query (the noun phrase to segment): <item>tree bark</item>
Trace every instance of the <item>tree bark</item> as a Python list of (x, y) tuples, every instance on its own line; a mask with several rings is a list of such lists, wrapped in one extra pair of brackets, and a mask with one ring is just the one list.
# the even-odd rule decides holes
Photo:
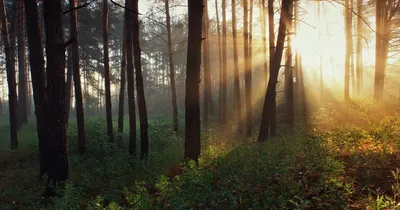
[(209, 40), (208, 33), (209, 27), (208, 6), (207, 1), (204, 1), (203, 22), (203, 38), (205, 39), (202, 44), (203, 44), (203, 57), (204, 79), (204, 90), (203, 119), (203, 123), (206, 127), (208, 124), (208, 116), (213, 113), (213, 108), (212, 93), (211, 88), (212, 90), (211, 80), (212, 82), (211, 76), (210, 65), (209, 44)]
[[(127, 27), (132, 25), (132, 12), (125, 9), (125, 16), (126, 30), (127, 62), (127, 84), (129, 112), (129, 127), (130, 131), (129, 142), (129, 152), (132, 156), (136, 154), (136, 121), (135, 102), (134, 93), (135, 89), (134, 82), (133, 57), (133, 52), (132, 45), (133, 47), (132, 34), (132, 27)], [(132, 0), (125, 0), (125, 6), (128, 8), (132, 8)]]
[(203, 0), (194, 1), (188, 0), (189, 26), (188, 43), (190, 43), (187, 53), (186, 87), (185, 96), (185, 148), (184, 157), (190, 159), (197, 161), (200, 154), (200, 107), (199, 102), (200, 94), (199, 90), (200, 84), (200, 72), (201, 56), (202, 30), (203, 8)]
[(250, 15), (249, 20), (248, 49), (248, 65), (245, 72), (245, 80), (246, 110), (246, 114), (247, 132), (247, 136), (250, 137), (252, 133), (252, 34), (253, 22), (252, 24), (253, 18), (253, 0), (250, 0)]
[(221, 44), (220, 25), (218, 7), (218, 2), (219, 1), (215, 0), (216, 16), (217, 27), (218, 39), (218, 49), (219, 57), (219, 83), (218, 81), (219, 88), (218, 86), (219, 92), (219, 121), (221, 125), (222, 123), (222, 101), (222, 85), (223, 81), (222, 70), (222, 55)]
[(173, 60), (172, 38), (171, 25), (171, 20), (169, 8), (169, 0), (165, 0), (166, 20), (167, 29), (168, 41), (168, 49), (169, 67), (170, 73), (169, 71), (170, 80), (171, 96), (173, 112), (173, 131), (177, 133), (179, 125), (178, 122), (178, 115), (177, 102), (177, 98), (175, 80), (175, 72)]
[[(80, 66), (79, 61), (80, 63), (79, 49), (78, 27), (77, 22), (78, 16), (77, 14), (78, 10), (74, 9), (76, 10), (71, 11), (70, 15), (71, 27), (71, 33), (75, 40), (72, 44), (73, 77), (74, 81), (75, 99), (75, 104), (77, 121), (78, 133), (78, 150), (81, 155), (86, 152), (86, 142), (84, 124), (84, 118), (83, 101), (81, 84), (80, 73)], [(70, 6), (70, 10), (77, 6), (76, 0), (69, 0)]]
[(124, 110), (125, 96), (126, 76), (126, 72), (127, 58), (126, 54), (127, 52), (126, 39), (127, 39), (126, 35), (127, 31), (126, 22), (124, 23), (123, 42), (122, 49), (121, 68), (121, 73), (120, 71), (121, 77), (120, 85), (119, 100), (118, 119), (118, 125), (119, 141), (122, 141), (123, 130), (124, 118)]
[[(292, 32), (293, 10), (293, 4), (291, 4), (289, 8), (288, 16), (287, 21), (287, 55), (285, 67), (285, 88), (286, 110), (286, 123), (292, 127), (294, 122), (294, 110), (293, 89), (293, 72), (292, 51)], [(323, 83), (322, 82), (322, 78), (321, 79), (321, 83)], [(321, 89), (323, 85), (321, 84)], [(321, 74), (322, 76), (322, 72), (321, 70)]]
[(67, 72), (66, 87), (66, 103), (65, 101), (66, 109), (66, 116), (69, 120), (69, 116), (71, 105), (72, 85), (72, 73), (73, 69), (72, 64), (73, 66), (72, 57), (72, 50), (70, 45), (67, 50), (68, 52)]
[[(133, 15), (133, 20), (132, 24), (133, 32), (133, 42), (134, 58), (136, 78), (136, 85), (139, 115), (140, 121), (140, 125), (141, 147), (141, 151), (140, 158), (143, 159), (147, 158), (148, 154), (149, 145), (148, 136), (148, 121), (146, 103), (145, 97), (143, 80), (142, 71), (141, 52), (140, 43), (140, 29), (139, 22), (138, 13), (134, 12)], [(133, 0), (133, 4), (132, 11), (138, 11), (138, 0)]]
[(103, 36), (104, 64), (104, 78), (105, 90), (106, 110), (107, 132), (108, 137), (111, 142), (113, 141), (113, 133), (112, 114), (111, 94), (110, 85), (110, 76), (109, 61), (108, 44), (109, 46), (108, 39), (108, 2), (107, 0), (103, 0)]
[(18, 7), (17, 11), (18, 23), (17, 31), (18, 35), (18, 68), (19, 72), (18, 99), (18, 106), (19, 120), (19, 124), (22, 125), (26, 124), (28, 122), (27, 103), (28, 95), (26, 74), (25, 61), (25, 52), (24, 29), (24, 5), (23, 1), (18, 1)]
[(268, 75), (268, 65), (267, 52), (266, 33), (266, 19), (267, 13), (265, 7), (265, 0), (260, 0), (261, 5), (260, 6), (261, 27), (262, 45), (263, 54), (264, 64), (264, 72), (265, 76), (264, 81), (265, 87), (267, 87)]
[(274, 136), (276, 133), (276, 110), (275, 106), (276, 102), (276, 86), (280, 68), (284, 46), (287, 28), (287, 23), (286, 18), (288, 18), (289, 10), (293, 4), (293, 0), (283, 0), (282, 3), (281, 14), (279, 24), (279, 30), (278, 34), (277, 45), (272, 64), (271, 68), (269, 81), (265, 97), (260, 126), (259, 132), (258, 141), (263, 141), (267, 139), (269, 135)]
[[(11, 44), (10, 38), (12, 39), (16, 38), (14, 36), (10, 36), (7, 23), (7, 14), (4, 2), (4, 0), (0, 0), (0, 16), (2, 24), (2, 30), (3, 42), (5, 47), (6, 61), (6, 68), (8, 88), (9, 100), (9, 110), (10, 132), (10, 146), (12, 150), (18, 149), (18, 125), (17, 104), (16, 78), (15, 73), (15, 54), (14, 49)], [(16, 6), (14, 1), (13, 6), (13, 10), (15, 10)], [(13, 28), (10, 30), (13, 31)], [(15, 13), (15, 11), (12, 12)]]
[(65, 82), (65, 58), (64, 35), (63, 27), (59, 27), (63, 24), (62, 2), (60, 0), (56, 1), (43, 1), (44, 18), (46, 37), (46, 66), (47, 89), (46, 93), (47, 101), (45, 112), (47, 131), (49, 135), (48, 147), (49, 159), (49, 166), (48, 170), (49, 184), (47, 189), (53, 191), (54, 185), (59, 181), (65, 181), (68, 177), (68, 164), (67, 141), (67, 120), (65, 110), (66, 87)]
[(222, 97), (221, 101), (222, 105), (221, 112), (221, 124), (225, 126), (227, 119), (227, 50), (227, 36), (226, 15), (226, 0), (222, 0), (222, 85), (221, 83), (222, 89)]
[(231, 4), (232, 8), (232, 26), (233, 46), (234, 67), (234, 101), (236, 109), (236, 117), (237, 121), (238, 131), (241, 132), (241, 125), (242, 121), (241, 116), (241, 110), (242, 110), (241, 106), (240, 89), (239, 70), (238, 57), (237, 36), (237, 28), (236, 7), (236, 0), (232, 0)]
[(270, 72), (268, 73), (271, 73), (271, 69), (273, 60), (273, 58), (275, 51), (275, 37), (274, 12), (274, 0), (268, 0), (268, 24), (269, 42), (269, 62)]
[(352, 39), (350, 31), (351, 31), (351, 19), (349, 7), (350, 7), (349, 0), (345, 0), (345, 10), (344, 8), (345, 16), (345, 23), (346, 31), (345, 29), (346, 44), (345, 63), (344, 92), (344, 96), (345, 102), (349, 102), (350, 100), (350, 90), (349, 92), (350, 86), (350, 66), (351, 48), (351, 44), (350, 40)]
[(49, 165), (47, 161), (49, 160), (48, 153), (48, 149), (47, 149), (49, 138), (46, 128), (46, 110), (45, 106), (47, 99), (46, 94), (45, 81), (44, 54), (41, 31), (40, 29), (39, 16), (37, 5), (37, 1), (29, 0), (24, 0), (25, 6), (26, 21), (27, 29), (27, 33), (29, 53), (29, 58), (32, 81), (33, 94), (37, 127), (39, 146), (39, 155), (40, 175), (43, 175), (48, 172)]
[(359, 97), (360, 93), (363, 85), (362, 83), (363, 77), (363, 69), (362, 62), (363, 64), (362, 53), (362, 47), (363, 27), (362, 16), (363, 10), (362, 6), (363, 4), (363, 0), (357, 0), (357, 5), (356, 3), (358, 17), (357, 18), (357, 25), (356, 54), (356, 92)]

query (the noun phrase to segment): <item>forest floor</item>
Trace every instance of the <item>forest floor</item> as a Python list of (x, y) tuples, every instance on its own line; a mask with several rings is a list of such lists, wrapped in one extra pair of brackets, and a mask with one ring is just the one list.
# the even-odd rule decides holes
[(152, 119), (149, 124), (150, 140), (150, 154), (147, 162), (142, 162), (127, 153), (127, 135), (119, 143), (108, 143), (106, 136), (106, 122), (99, 118), (89, 118), (86, 123), (87, 153), (83, 156), (77, 155), (77, 141), (76, 126), (72, 118), (69, 128), (70, 177), (53, 199), (40, 197), (45, 185), (45, 180), (38, 180), (38, 152), (34, 126), (30, 123), (24, 126), (20, 135), (20, 149), (15, 151), (8, 150), (8, 122), (0, 120), (0, 209), (190, 209), (272, 209), (400, 209), (400, 118), (393, 107), (374, 107), (354, 104), (346, 111), (327, 106), (309, 118), (308, 123), (298, 123), (293, 130), (281, 125), (279, 129), (279, 135), (263, 143), (256, 143), (254, 138), (246, 138), (234, 132), (234, 126), (230, 125), (228, 129), (211, 128), (202, 130), (202, 154), (197, 166), (194, 162), (183, 162), (183, 139), (182, 132), (176, 133), (171, 132), (171, 121), (167, 118)]

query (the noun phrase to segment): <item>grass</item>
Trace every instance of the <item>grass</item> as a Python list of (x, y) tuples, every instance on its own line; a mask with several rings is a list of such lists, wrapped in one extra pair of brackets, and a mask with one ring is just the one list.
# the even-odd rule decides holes
[(77, 155), (77, 141), (76, 126), (72, 119), (69, 128), (70, 178), (60, 189), (58, 197), (46, 199), (39, 196), (46, 184), (38, 179), (38, 162), (37, 141), (33, 124), (26, 125), (20, 135), (20, 149), (16, 151), (7, 150), (7, 121), (0, 120), (0, 129), (3, 134), (0, 139), (0, 199), (1, 209), (366, 209), (395, 209), (399, 207), (400, 196), (400, 119), (396, 114), (396, 106), (386, 104), (381, 107), (355, 103), (345, 109), (327, 105), (311, 117), (308, 123), (298, 124), (294, 130), (288, 130), (286, 126), (281, 126), (280, 135), (265, 143), (255, 143), (255, 139), (247, 139), (227, 129), (221, 130), (215, 127), (202, 130), (202, 153), (198, 166), (193, 162), (183, 161), (183, 133), (173, 133), (171, 129), (171, 120), (167, 118), (155, 118), (149, 122), (150, 148), (150, 155), (147, 162), (142, 162), (127, 153), (127, 135), (118, 143), (108, 143), (106, 135), (105, 120), (98, 118), (91, 118), (86, 121), (87, 153), (83, 156)]

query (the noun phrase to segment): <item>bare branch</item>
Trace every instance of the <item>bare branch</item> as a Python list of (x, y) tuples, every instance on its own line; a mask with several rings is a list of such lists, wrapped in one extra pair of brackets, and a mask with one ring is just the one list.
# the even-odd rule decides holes
[(120, 4), (119, 4), (113, 0), (110, 0), (113, 4), (124, 9), (132, 12), (136, 14), (141, 15), (138, 11), (135, 11), (124, 6)]
[(83, 8), (91, 4), (93, 1), (92, 2), (88, 2), (73, 8), (67, 10), (63, 12), (63, 15), (70, 13), (69, 12)]

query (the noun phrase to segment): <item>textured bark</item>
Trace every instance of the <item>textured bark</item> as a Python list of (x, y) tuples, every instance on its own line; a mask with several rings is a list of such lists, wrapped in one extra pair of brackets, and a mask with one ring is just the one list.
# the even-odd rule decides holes
[[(287, 54), (285, 68), (285, 90), (286, 112), (286, 123), (290, 125), (291, 126), (293, 126), (294, 120), (294, 109), (293, 88), (293, 72), (292, 51), (292, 32), (293, 10), (293, 4), (291, 4), (289, 8), (287, 23)], [(321, 83), (323, 83), (322, 82), (322, 78), (321, 79)], [(321, 84), (321, 89), (323, 85)], [(322, 72), (321, 70), (321, 74), (322, 76)]]
[(171, 20), (169, 8), (169, 0), (165, 0), (166, 20), (167, 29), (168, 41), (168, 48), (169, 68), (169, 72), (170, 82), (172, 106), (173, 110), (173, 131), (177, 132), (179, 127), (178, 120), (178, 119), (177, 98), (175, 80), (175, 72), (173, 60), (172, 38), (171, 25)]
[(126, 34), (127, 32), (126, 23), (124, 23), (123, 42), (122, 49), (121, 68), (120, 74), (121, 74), (120, 88), (119, 95), (119, 100), (118, 119), (118, 126), (119, 140), (121, 143), (123, 133), (124, 115), (125, 92), (126, 80), (126, 68), (127, 58), (126, 54), (127, 50), (126, 43)]
[(221, 111), (221, 124), (225, 126), (227, 119), (227, 50), (227, 36), (226, 15), (226, 0), (222, 0), (222, 82), (221, 87), (222, 85), (221, 98), (222, 96), (221, 102), (222, 106)]
[(350, 42), (349, 44), (350, 50), (349, 48), (350, 54), (350, 65), (351, 83), (352, 87), (351, 91), (352, 95), (354, 95), (356, 88), (356, 84), (355, 75), (356, 77), (355, 69), (354, 56), (353, 31), (353, 13), (352, 13), (354, 5), (353, 0), (350, 0), (350, 9), (349, 13), (350, 25), (350, 31), (349, 31), (351, 39), (348, 41)]
[(48, 160), (49, 160), (47, 147), (49, 138), (46, 128), (45, 104), (47, 99), (46, 94), (45, 81), (44, 54), (41, 31), (40, 30), (39, 15), (37, 6), (37, 2), (32, 0), (24, 0), (25, 5), (25, 9), (27, 30), (27, 34), (29, 53), (29, 58), (32, 81), (33, 94), (37, 127), (39, 146), (39, 157), (40, 175), (47, 173), (48, 169)]
[(238, 131), (241, 132), (241, 120), (242, 122), (241, 115), (241, 110), (242, 110), (241, 106), (240, 89), (239, 70), (238, 57), (237, 36), (237, 28), (236, 7), (236, 0), (232, 0), (231, 4), (232, 6), (232, 26), (233, 46), (234, 67), (234, 102), (236, 109), (236, 116), (238, 128)]
[(356, 4), (358, 17), (357, 18), (357, 30), (356, 49), (356, 93), (359, 97), (363, 84), (362, 85), (363, 77), (363, 69), (362, 62), (363, 64), (362, 53), (362, 44), (363, 28), (363, 24), (362, 17), (363, 9), (362, 4), (363, 6), (363, 0), (357, 0)]
[[(146, 103), (145, 97), (143, 80), (142, 71), (141, 52), (140, 43), (140, 30), (138, 14), (134, 12), (132, 26), (133, 30), (133, 41), (134, 59), (136, 82), (136, 86), (138, 102), (138, 107), (140, 123), (141, 148), (140, 158), (142, 159), (147, 158), (148, 154), (149, 141), (148, 140), (148, 121)], [(133, 0), (133, 4), (132, 9), (134, 11), (138, 11), (138, 0)]]
[[(135, 102), (134, 93), (135, 89), (134, 82), (133, 57), (133, 50), (131, 46), (133, 46), (132, 37), (132, 27), (127, 27), (132, 25), (132, 14), (129, 10), (125, 10), (125, 22), (127, 26), (126, 34), (127, 58), (127, 83), (129, 114), (129, 127), (130, 131), (129, 140), (129, 152), (132, 156), (136, 154), (136, 123)], [(132, 0), (125, 0), (125, 6), (128, 8), (132, 8)]]
[(274, 136), (276, 133), (276, 106), (275, 108), (276, 100), (276, 86), (280, 68), (284, 46), (286, 34), (287, 27), (287, 23), (286, 19), (288, 16), (293, 0), (283, 0), (282, 3), (281, 14), (279, 24), (279, 29), (276, 49), (271, 67), (270, 76), (264, 102), (261, 120), (259, 132), (258, 141), (263, 141), (267, 139), (269, 135)]
[(110, 85), (110, 76), (109, 61), (108, 44), (109, 46), (108, 39), (108, 2), (107, 0), (103, 0), (103, 37), (104, 63), (104, 76), (105, 92), (106, 110), (107, 132), (108, 137), (111, 142), (113, 141), (113, 133), (112, 114), (111, 94)]
[(249, 38), (248, 45), (248, 65), (245, 72), (245, 86), (246, 106), (246, 112), (247, 136), (250, 137), (252, 133), (252, 43), (253, 19), (253, 0), (250, 0), (250, 10), (249, 25), (249, 29), (248, 40)]
[(56, 1), (43, 1), (43, 6), (46, 37), (46, 70), (47, 85), (46, 95), (48, 100), (46, 106), (45, 105), (46, 126), (49, 137), (47, 144), (49, 156), (48, 157), (48, 173), (49, 181), (48, 190), (53, 188), (55, 183), (66, 180), (68, 177), (68, 163), (67, 140), (67, 120), (65, 110), (66, 87), (65, 82), (65, 59), (64, 36), (63, 23), (62, 4), (60, 0)]
[(27, 83), (25, 63), (26, 55), (25, 51), (24, 30), (24, 5), (23, 1), (17, 1), (18, 3), (17, 17), (18, 25), (17, 29), (18, 47), (18, 68), (19, 72), (18, 99), (18, 104), (19, 124), (24, 126), (28, 121), (27, 104), (28, 94)]
[(349, 91), (350, 87), (350, 66), (351, 48), (350, 44), (351, 44), (350, 40), (352, 39), (350, 31), (351, 31), (351, 19), (349, 7), (350, 7), (349, 0), (345, 0), (345, 10), (344, 8), (345, 16), (345, 32), (346, 44), (345, 63), (344, 92), (344, 96), (345, 102), (349, 102), (350, 100), (350, 93)]
[[(11, 43), (10, 38), (14, 39), (15, 37), (9, 33), (7, 22), (7, 14), (4, 2), (4, 0), (0, 0), (0, 16), (2, 24), (2, 34), (5, 51), (6, 57), (6, 68), (8, 88), (9, 100), (9, 110), (10, 132), (10, 146), (12, 150), (18, 149), (18, 126), (17, 103), (16, 79), (15, 72), (15, 53)], [(13, 2), (13, 13), (15, 13), (16, 6)], [(14, 21), (16, 16), (13, 15)], [(13, 26), (11, 30), (13, 32)]]
[(202, 30), (203, 8), (203, 0), (194, 1), (188, 0), (189, 26), (188, 43), (190, 43), (187, 53), (186, 87), (185, 96), (185, 148), (184, 157), (190, 159), (197, 161), (200, 154), (200, 107), (199, 103), (200, 93), (199, 89), (200, 85), (200, 72), (201, 56)]
[[(71, 29), (71, 33), (75, 40), (72, 44), (72, 51), (73, 71), (73, 75), (75, 95), (75, 103), (76, 113), (78, 132), (78, 149), (80, 154), (84, 154), (86, 151), (86, 142), (84, 124), (84, 118), (83, 101), (81, 84), (80, 75), (80, 66), (79, 62), (80, 62), (79, 50), (78, 45), (79, 47), (78, 28), (77, 20), (78, 18), (78, 10), (74, 10), (70, 13)], [(77, 7), (76, 0), (69, 0), (70, 5), (70, 9)]]
[[(245, 71), (244, 69), (245, 81), (245, 85), (246, 107), (246, 128), (247, 134), (251, 133), (251, 122), (249, 127), (249, 125), (248, 119), (249, 120), (248, 115), (249, 111), (248, 96), (249, 92), (248, 92), (251, 87), (249, 89), (249, 71), (251, 71), (249, 60), (250, 55), (249, 54), (249, 32), (248, 25), (249, 27), (248, 19), (249, 21), (248, 12), (248, 1), (244, 0), (243, 9), (244, 18), (243, 19), (243, 24), (244, 50), (244, 63)], [(251, 107), (251, 102), (250, 105)]]

